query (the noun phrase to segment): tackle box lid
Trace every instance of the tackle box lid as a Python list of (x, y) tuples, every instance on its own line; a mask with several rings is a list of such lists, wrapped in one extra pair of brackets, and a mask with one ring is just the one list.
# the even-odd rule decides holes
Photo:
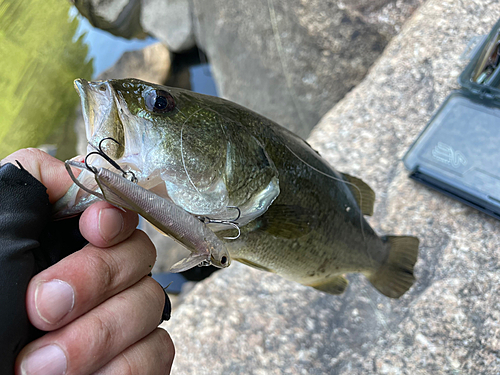
[(411, 171), (410, 177), (462, 202), (500, 219), (500, 108), (498, 102), (495, 98), (479, 97), (472, 92), (461, 89), (453, 92), (449, 95), (403, 158), (405, 167)]

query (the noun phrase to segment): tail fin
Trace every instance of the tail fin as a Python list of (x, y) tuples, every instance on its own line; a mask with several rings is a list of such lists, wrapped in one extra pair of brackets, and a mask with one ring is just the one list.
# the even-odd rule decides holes
[(415, 280), (413, 273), (414, 266), (417, 260), (418, 254), (418, 248), (419, 242), (418, 238), (409, 236), (386, 236), (384, 240), (388, 243), (389, 249), (389, 255), (387, 261), (382, 265), (380, 269), (373, 274), (368, 278), (375, 288), (383, 294), (392, 298), (399, 298), (411, 287)]

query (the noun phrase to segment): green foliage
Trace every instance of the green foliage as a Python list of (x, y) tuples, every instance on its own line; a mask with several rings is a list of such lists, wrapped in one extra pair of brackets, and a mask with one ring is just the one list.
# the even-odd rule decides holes
[(75, 136), (73, 128), (75, 109), (79, 99), (73, 87), (73, 79), (81, 77), (90, 79), (92, 74), (92, 61), (86, 61), (87, 47), (80, 38), (75, 41), (74, 37), (78, 24), (76, 19), (70, 20), (68, 13), (70, 8), (69, 2), (62, 0), (0, 0), (0, 78), (0, 159), (22, 147), (35, 147), (46, 142), (58, 145), (58, 157), (66, 158), (74, 155)]

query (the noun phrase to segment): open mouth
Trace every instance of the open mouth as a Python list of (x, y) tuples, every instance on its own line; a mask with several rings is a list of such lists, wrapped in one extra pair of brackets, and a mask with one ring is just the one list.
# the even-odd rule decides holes
[[(88, 142), (87, 153), (92, 154), (87, 160), (92, 166), (109, 168), (110, 167), (107, 163), (109, 159), (119, 164), (121, 159), (125, 156), (125, 147), (124, 126), (119, 113), (124, 111), (119, 107), (120, 103), (116, 99), (117, 95), (111, 84), (107, 81), (98, 82), (89, 82), (83, 79), (78, 79), (74, 81), (75, 87), (81, 99), (82, 110), (86, 129), (86, 135)], [(122, 168), (131, 169), (131, 166), (125, 165)], [(99, 157), (104, 154), (105, 157)]]
[(160, 170), (150, 170), (146, 161), (148, 157), (145, 153), (143, 144), (144, 126), (139, 119), (131, 114), (126, 102), (114, 88), (111, 81), (103, 81), (89, 82), (83, 79), (78, 79), (73, 82), (80, 97), (85, 124), (88, 144), (86, 161), (90, 166), (109, 169), (115, 172), (128, 172), (136, 178), (139, 185), (149, 190), (154, 190), (158, 195), (166, 196), (165, 184), (160, 175)]
[(74, 81), (74, 85), (80, 97), (86, 129), (87, 140), (91, 142), (95, 134), (101, 131), (99, 130), (107, 125), (109, 125), (109, 119), (118, 118), (116, 104), (114, 98), (114, 91), (111, 85), (107, 82), (89, 82), (83, 79), (78, 79)]

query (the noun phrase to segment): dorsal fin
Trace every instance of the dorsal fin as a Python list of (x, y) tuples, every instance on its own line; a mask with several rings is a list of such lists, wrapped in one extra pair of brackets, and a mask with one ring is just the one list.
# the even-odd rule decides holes
[(364, 182), (360, 179), (347, 174), (343, 173), (343, 177), (353, 185), (348, 185), (361, 210), (364, 215), (370, 216), (373, 214), (373, 210), (375, 198), (375, 194), (373, 190)]

